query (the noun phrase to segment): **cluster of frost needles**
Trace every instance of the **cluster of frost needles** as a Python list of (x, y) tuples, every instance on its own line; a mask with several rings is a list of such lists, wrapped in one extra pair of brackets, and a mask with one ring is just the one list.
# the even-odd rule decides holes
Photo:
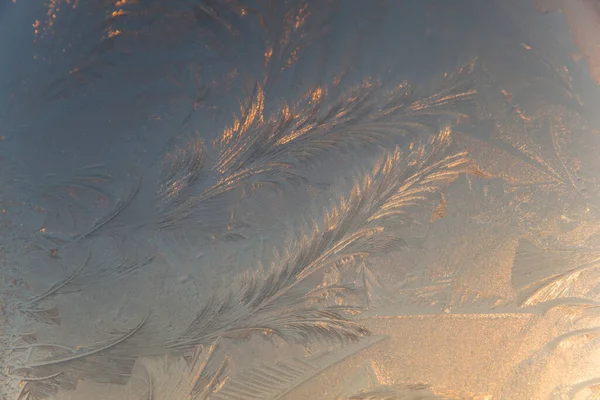
[[(42, 349), (45, 356), (32, 362), (31, 355), (11, 366), (11, 373), (27, 382), (22, 393), (33, 398), (41, 398), (64, 388), (75, 388), (77, 381), (83, 378), (114, 383), (126, 383), (136, 360), (141, 357), (154, 354), (161, 349), (165, 354), (184, 355), (212, 346), (222, 339), (240, 340), (255, 335), (276, 336), (282, 339), (304, 343), (326, 340), (344, 344), (356, 341), (370, 332), (352, 319), (353, 314), (362, 311), (358, 308), (340, 305), (319, 306), (310, 301), (316, 290), (307, 279), (330, 265), (367, 258), (372, 254), (395, 248), (403, 240), (386, 227), (389, 219), (404, 218), (413, 206), (417, 206), (469, 168), (464, 152), (450, 153), (451, 137), (446, 131), (429, 143), (416, 147), (406, 156), (397, 148), (387, 153), (362, 180), (357, 182), (348, 197), (341, 198), (336, 206), (331, 208), (321, 223), (316, 224), (311, 233), (295, 241), (287, 253), (263, 276), (244, 276), (238, 287), (216, 293), (184, 331), (173, 336), (165, 343), (151, 345), (156, 323), (145, 318), (129, 331), (118, 333), (115, 339), (77, 349), (57, 345), (32, 343), (25, 346), (35, 350), (35, 358)], [(202, 381), (209, 385), (221, 380), (226, 366), (222, 365), (213, 372), (217, 374)], [(317, 288), (322, 293), (344, 291), (343, 287), (325, 287)], [(69, 281), (63, 281), (43, 295), (48, 295), (67, 285)], [(29, 301), (27, 310), (42, 297), (39, 296)], [(192, 392), (208, 393), (193, 386)]]
[[(450, 125), (464, 119), (459, 106), (470, 104), (474, 95), (471, 66), (446, 76), (434, 93), (418, 95), (406, 81), (387, 87), (371, 79), (342, 91), (336, 83), (310, 88), (296, 102), (279, 101), (275, 110), (266, 106), (276, 81), (273, 77), (294, 51), (296, 41), (306, 40), (307, 35), (295, 32), (265, 54), (264, 77), (253, 82), (251, 91), (228, 126), (212, 142), (199, 134), (165, 152), (160, 173), (155, 181), (138, 179), (121, 198), (111, 198), (104, 188), (114, 177), (87, 170), (68, 182), (51, 183), (41, 188), (46, 199), (76, 221), (85, 212), (68, 193), (97, 198), (114, 206), (110, 212), (69, 234), (44, 229), (40, 246), (53, 245), (47, 249), (57, 259), (74, 247), (90, 249), (86, 258), (64, 267), (68, 271), (61, 280), (19, 304), (21, 312), (41, 324), (60, 325), (62, 311), (51, 300), (97, 285), (103, 285), (136, 273), (153, 262), (159, 250), (142, 232), (219, 231), (242, 197), (271, 188), (300, 191), (311, 186), (305, 167), (318, 168), (320, 158), (346, 160), (347, 155), (367, 147), (382, 153), (368, 172), (357, 178), (350, 192), (338, 198), (304, 234), (291, 240), (287, 248), (265, 272), (244, 274), (233, 284), (214, 293), (185, 328), (162, 339), (155, 333), (167, 330), (150, 312), (129, 329), (109, 332), (105, 340), (75, 347), (37, 341), (35, 335), (23, 334), (15, 343), (7, 368), (8, 375), (23, 382), (19, 399), (45, 399), (62, 391), (75, 390), (82, 380), (128, 386), (135, 371), (144, 370), (147, 399), (207, 399), (223, 390), (242, 390), (241, 399), (261, 396), (252, 379), (236, 383), (224, 342), (237, 342), (258, 336), (306, 345), (319, 342), (352, 347), (371, 334), (354, 316), (365, 309), (365, 305), (316, 301), (329, 296), (342, 296), (356, 289), (345, 285), (315, 285), (315, 280), (329, 266), (362, 263), (373, 255), (397, 249), (405, 243), (394, 229), (396, 222), (409, 220), (416, 207), (427, 205), (433, 196), (471, 168), (466, 155), (455, 146)], [(267, 367), (258, 374), (273, 399), (320, 369), (299, 359), (282, 368), (280, 379), (275, 379)], [(197, 18), (211, 18), (215, 28), (224, 29), (235, 35), (235, 26), (227, 22), (225, 16), (256, 15), (259, 11), (239, 6), (237, 1), (199, 2), (193, 8)], [(381, 388), (348, 399), (394, 398), (405, 391), (425, 393), (425, 387), (408, 388)], [(135, 1), (102, 25), (113, 29), (120, 16), (126, 18), (141, 12)], [(286, 16), (285, 22), (301, 30), (307, 7), (298, 7), (296, 17)], [(95, 254), (93, 244), (100, 240), (108, 240), (113, 253)], [(402, 138), (415, 139), (404, 149), (393, 143)], [(139, 209), (150, 195), (152, 207), (149, 213)], [(228, 230), (219, 237), (233, 241), (240, 238)], [(185, 9), (193, 2), (177, 1), (178, 8)], [(127, 253), (133, 242), (140, 254)]]

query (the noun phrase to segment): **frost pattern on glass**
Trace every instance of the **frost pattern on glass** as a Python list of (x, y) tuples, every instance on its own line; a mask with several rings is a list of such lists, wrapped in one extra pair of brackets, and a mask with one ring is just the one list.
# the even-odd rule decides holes
[[(102, 1), (55, 0), (45, 3), (17, 1), (0, 7), (0, 50), (12, 58), (1, 67), (0, 196), (1, 395), (19, 399), (137, 399), (172, 400), (333, 399), (591, 399), (600, 397), (600, 324), (599, 121), (598, 53), (585, 38), (595, 36), (600, 15), (595, 3), (577, 0), (567, 5), (550, 1), (414, 2), (199, 0)], [(19, 35), (19, 47), (5, 38), (8, 31)]]

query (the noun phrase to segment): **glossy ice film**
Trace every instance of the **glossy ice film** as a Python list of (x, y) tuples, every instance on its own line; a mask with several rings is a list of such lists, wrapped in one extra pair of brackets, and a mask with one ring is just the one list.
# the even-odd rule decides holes
[(375, 1), (333, 0), (11, 0), (0, 5), (0, 399), (145, 400), (406, 400), (415, 399), (530, 400), (600, 399), (600, 4), (597, 0)]

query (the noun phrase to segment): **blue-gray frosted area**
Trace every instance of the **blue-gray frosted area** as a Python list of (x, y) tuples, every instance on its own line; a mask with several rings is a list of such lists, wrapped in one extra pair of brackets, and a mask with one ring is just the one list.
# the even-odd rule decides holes
[(0, 2), (0, 234), (0, 399), (294, 400), (423, 399), (586, 399), (600, 397), (599, 349), (600, 185), (599, 53), (593, 42), (599, 33), (600, 5), (595, 1), (425, 1), (93, 0), (53, 0), (46, 2), (15, 0)]

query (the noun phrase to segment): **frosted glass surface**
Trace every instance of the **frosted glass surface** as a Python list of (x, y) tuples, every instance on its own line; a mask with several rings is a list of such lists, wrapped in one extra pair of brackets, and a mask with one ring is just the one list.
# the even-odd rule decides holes
[(408, 399), (588, 400), (600, 398), (600, 5), (597, 0), (352, 1), (348, 0), (11, 0), (0, 4), (0, 399), (147, 400), (387, 400)]

